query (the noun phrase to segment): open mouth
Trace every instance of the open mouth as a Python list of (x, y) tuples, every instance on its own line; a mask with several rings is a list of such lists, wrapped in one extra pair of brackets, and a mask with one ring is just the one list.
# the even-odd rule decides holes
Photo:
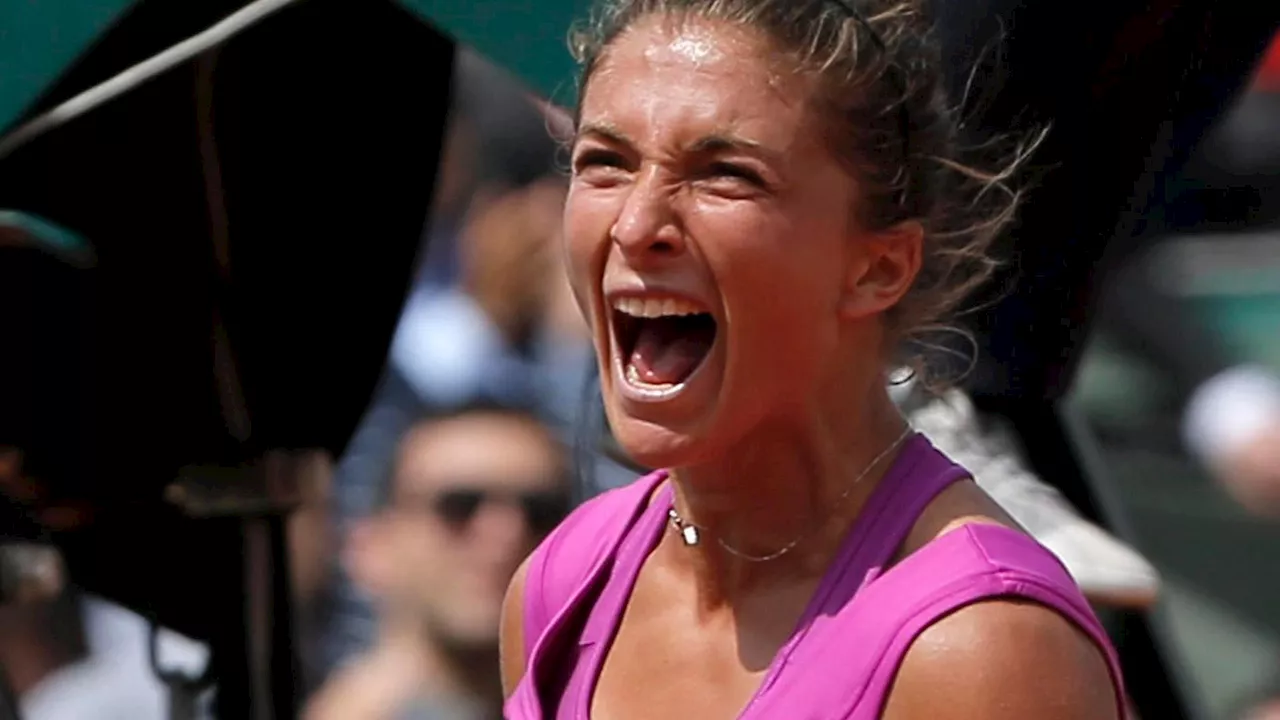
[(640, 387), (655, 389), (669, 388), (683, 383), (702, 365), (714, 344), (717, 328), (715, 318), (700, 307), (687, 301), (673, 298), (628, 298), (617, 298), (613, 303), (612, 326), (624, 376), (628, 383)]

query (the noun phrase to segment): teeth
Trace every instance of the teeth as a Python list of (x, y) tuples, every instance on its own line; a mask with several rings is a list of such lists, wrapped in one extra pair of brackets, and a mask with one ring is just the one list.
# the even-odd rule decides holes
[(633, 386), (640, 388), (646, 388), (658, 390), (665, 390), (675, 388), (677, 384), (654, 384), (643, 381), (634, 365), (627, 363), (625, 368), (626, 380)]
[(620, 297), (613, 301), (613, 308), (633, 317), (648, 318), (655, 318), (667, 316), (683, 316), (699, 314), (706, 312), (694, 303), (682, 299), (672, 298), (650, 298)]

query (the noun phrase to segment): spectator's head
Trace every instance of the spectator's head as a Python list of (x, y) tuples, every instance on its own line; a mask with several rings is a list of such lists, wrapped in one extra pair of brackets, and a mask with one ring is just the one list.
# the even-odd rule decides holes
[(461, 252), (463, 287), (512, 345), (521, 345), (545, 318), (555, 284), (563, 281), (563, 267), (558, 254), (565, 186), (563, 178), (545, 175), (541, 180), (519, 189), (506, 192), (476, 210), (464, 231)]
[(567, 509), (568, 489), (564, 452), (550, 433), (534, 416), (516, 409), (472, 405), (466, 409), (420, 421), (403, 435), (382, 508), (353, 535), (349, 558), (355, 576), (379, 602), (386, 622), (404, 621), (424, 627), (429, 640), (457, 650), (476, 650), (496, 646), (501, 606), (507, 584), (519, 563), (559, 520)]

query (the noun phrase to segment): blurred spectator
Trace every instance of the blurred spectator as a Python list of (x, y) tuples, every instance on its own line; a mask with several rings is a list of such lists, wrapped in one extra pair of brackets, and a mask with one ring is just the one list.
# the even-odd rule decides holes
[[(333, 480), (334, 515), (340, 531), (372, 510), (381, 478), (385, 478), (397, 438), (425, 408), (439, 410), (479, 395), (497, 401), (527, 402), (535, 393), (529, 358), (502, 333), (519, 329), (518, 313), (491, 295), (492, 279), (514, 274), (512, 270), (489, 270), (481, 257), (464, 261), (462, 236), (476, 236), (477, 221), (489, 226), (514, 224), (496, 219), (524, 204), (502, 199), (552, 172), (556, 146), (517, 82), (470, 49), (459, 48), (454, 69), (451, 115), (417, 276), (398, 327), (385, 375), (345, 454), (338, 460)], [(334, 567), (328, 592), (332, 612), (312, 681), (320, 681), (329, 670), (372, 642), (375, 633), (368, 601), (340, 567)], [(477, 288), (491, 296), (479, 303), (464, 287)], [(494, 201), (508, 210), (484, 211)], [(492, 310), (503, 316), (491, 319), (483, 313)]]
[(461, 276), (456, 287), (421, 287), (411, 295), (392, 343), (390, 361), (422, 402), (432, 407), (446, 407), (482, 393), (496, 400), (526, 402), (535, 392), (532, 347), (549, 295), (550, 281), (558, 270), (553, 247), (559, 231), (559, 209), (563, 201), (563, 182), (549, 177), (525, 188), (509, 191), (477, 209), (460, 235), (459, 255)]
[(59, 675), (86, 656), (88, 651), (78, 611), (78, 602), (69, 592), (52, 599), (0, 605), (0, 663), (26, 717), (30, 717), (33, 710), (38, 711), (41, 703), (37, 696), (50, 694), (49, 688), (57, 685)]
[(378, 613), (378, 633), (372, 647), (334, 675), (305, 711), (307, 720), (464, 720), (500, 717), (501, 693), (498, 674), (497, 641), (501, 607), (506, 585), (520, 562), (568, 510), (567, 464), (560, 445), (539, 421), (523, 411), (481, 404), (417, 422), (403, 437), (380, 510), (354, 527), (343, 557), (352, 577), (374, 598)]
[(332, 511), (332, 462), (327, 452), (309, 451), (286, 456), (290, 472), (296, 475), (300, 490), (299, 504), (290, 514), (286, 523), (287, 545), (290, 553), (289, 565), (296, 633), (302, 670), (302, 685), (304, 695), (313, 690), (323, 669), (322, 639), (325, 625), (329, 620), (331, 595), (326, 592), (330, 566), (337, 549)]
[(577, 306), (559, 255), (565, 181), (557, 175), (549, 175), (497, 197), (475, 210), (459, 237), (460, 285), (450, 288), (421, 287), (410, 297), (392, 344), (390, 360), (391, 370), (409, 386), (418, 400), (431, 408), (449, 407), (467, 396), (537, 404), (566, 445), (583, 445), (585, 451), (574, 461), (584, 476), (585, 493), (631, 481), (635, 475), (601, 454), (591, 425), (600, 421), (600, 404), (593, 390), (595, 358), (586, 325)]
[[(13, 544), (0, 547), (0, 582), (17, 583), (0, 607), (0, 677), (16, 697), (23, 720), (169, 720), (170, 692), (152, 670), (150, 650), (152, 626), (146, 619), (106, 599), (81, 593), (68, 583), (61, 557), (51, 545)], [(51, 501), (43, 484), (25, 474), (20, 451), (0, 447), (0, 493), (21, 503), (47, 529), (67, 529), (87, 523), (90, 515), (83, 508)], [(160, 627), (156, 632), (156, 649), (165, 668), (198, 677), (208, 662), (207, 646)], [(208, 692), (195, 700), (197, 717), (208, 717)]]
[(1206, 253), (1220, 256), (1241, 251), (1243, 245), (1228, 240), (1253, 236), (1251, 246), (1265, 257), (1280, 248), (1280, 114), (1280, 82), (1273, 76), (1280, 57), (1279, 36), (1253, 86), (1211, 131), (1182, 174), (1170, 179), (1164, 218), (1143, 248), (1129, 254), (1106, 283), (1101, 325), (1112, 337), (1167, 372), (1185, 407), (1181, 432), (1186, 448), (1220, 480), (1230, 493), (1252, 511), (1264, 514), (1280, 514), (1280, 379), (1275, 368), (1262, 367), (1232, 354), (1218, 331), (1202, 322), (1178, 285), (1206, 269), (1202, 259), (1182, 263), (1187, 269), (1170, 263), (1172, 245), (1190, 240)]
[(459, 47), (455, 59), (450, 122), (439, 171), (426, 250), (420, 273), (420, 284), (439, 287), (456, 285), (460, 273), (459, 266), (458, 232), (470, 210), (492, 196), (533, 183), (546, 176), (554, 167), (557, 146), (519, 81), (469, 48)]
[[(0, 606), (0, 662), (18, 698), (23, 720), (169, 720), (169, 692), (151, 670), (148, 647), (150, 626), (143, 618), (113, 603), (69, 590), (53, 600)], [(166, 667), (197, 675), (209, 658), (206, 647), (172, 632), (161, 630), (158, 637), (159, 654)]]

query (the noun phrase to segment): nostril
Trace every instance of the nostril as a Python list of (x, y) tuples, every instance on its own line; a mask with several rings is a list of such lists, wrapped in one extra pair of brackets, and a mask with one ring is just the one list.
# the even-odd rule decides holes
[(685, 248), (684, 238), (681, 229), (670, 222), (657, 227), (654, 223), (637, 222), (619, 222), (611, 229), (610, 240), (626, 255), (637, 259), (645, 257), (658, 258), (668, 258), (681, 256)]

